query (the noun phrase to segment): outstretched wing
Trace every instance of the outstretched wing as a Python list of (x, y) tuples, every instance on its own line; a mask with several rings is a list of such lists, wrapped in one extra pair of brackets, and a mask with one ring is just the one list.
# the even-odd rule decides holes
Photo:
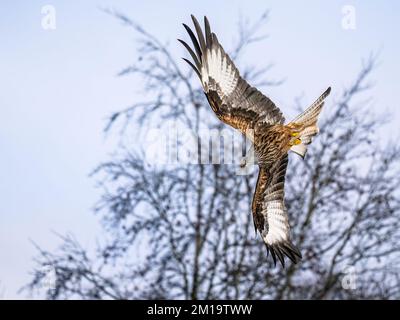
[(287, 154), (270, 169), (260, 167), (260, 169), (252, 206), (253, 216), (255, 227), (260, 233), (268, 250), (271, 254), (276, 265), (276, 256), (284, 268), (284, 256), (286, 256), (296, 263), (301, 259), (301, 253), (292, 243), (290, 239), (290, 227), (288, 221), (288, 216), (284, 201), (284, 186), (286, 170), (288, 162)]
[(240, 75), (235, 65), (219, 43), (215, 34), (211, 32), (210, 26), (206, 17), (204, 17), (205, 27), (205, 38), (199, 23), (192, 14), (192, 18), (198, 38), (187, 25), (183, 24), (189, 35), (192, 41), (195, 51), (183, 40), (178, 39), (190, 53), (194, 63), (184, 58), (184, 59), (195, 71), (199, 77), (208, 100), (213, 110), (220, 120), (245, 133), (246, 129), (253, 128), (255, 123), (262, 121), (270, 124), (283, 123), (284, 119), (281, 112), (269, 98), (265, 96), (255, 88), (250, 86)]

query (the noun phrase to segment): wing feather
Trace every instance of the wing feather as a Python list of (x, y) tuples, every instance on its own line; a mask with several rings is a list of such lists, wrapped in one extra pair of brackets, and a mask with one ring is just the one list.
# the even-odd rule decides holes
[(269, 252), (270, 252), (275, 264), (278, 259), (284, 268), (285, 263), (284, 256), (288, 257), (292, 262), (297, 263), (301, 258), (301, 253), (292, 243), (290, 237), (290, 229), (287, 211), (284, 202), (284, 180), (289, 157), (286, 154), (282, 159), (275, 164), (271, 169), (260, 167), (259, 174), (254, 195), (252, 209), (255, 228), (259, 231)]
[(206, 44), (207, 48), (211, 48), (211, 47), (213, 43), (211, 34), (211, 30), (209, 22), (207, 18), (208, 17), (204, 17), (205, 30), (206, 40)]
[(201, 76), (197, 68), (196, 69), (196, 65), (195, 67), (192, 62), (185, 58), (181, 58), (190, 65), (199, 77), (201, 80)]
[(180, 41), (189, 52), (200, 75), (201, 81), (204, 91), (213, 110), (221, 120), (244, 133), (248, 129), (253, 127), (257, 122), (261, 121), (269, 124), (284, 123), (284, 118), (281, 112), (270, 99), (255, 88), (250, 86), (240, 75), (238, 70), (219, 42), (216, 35), (212, 32), (208, 19), (204, 16), (205, 36), (196, 18), (192, 14), (192, 18), (197, 35), (196, 37), (193, 32), (187, 25), (183, 24), (191, 39), (195, 50), (189, 50), (187, 44), (180, 40)]
[[(177, 39), (188, 51), (192, 58), (195, 63), (196, 67), (196, 69), (198, 72), (201, 68), (201, 65), (199, 60), (198, 59), (196, 55), (190, 47), (186, 42), (180, 39)], [(186, 58), (185, 62), (187, 60)]]
[(198, 38), (199, 39), (200, 45), (202, 52), (205, 52), (206, 50), (206, 46), (204, 37), (200, 26), (197, 20), (194, 16), (195, 15), (191, 15), (192, 20), (194, 24)]
[(188, 33), (195, 48), (195, 50), (197, 54), (199, 60), (201, 61), (202, 51), (198, 42), (194, 34), (190, 28), (185, 24), (183, 24), (184, 27)]

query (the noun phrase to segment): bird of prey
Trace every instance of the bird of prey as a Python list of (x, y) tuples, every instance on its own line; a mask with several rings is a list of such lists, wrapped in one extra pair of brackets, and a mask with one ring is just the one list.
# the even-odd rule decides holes
[(204, 16), (204, 35), (198, 20), (192, 15), (196, 35), (187, 25), (183, 24), (190, 37), (193, 44), (194, 50), (183, 40), (178, 39), (188, 51), (193, 61), (183, 58), (194, 70), (200, 79), (204, 92), (213, 111), (220, 120), (245, 134), (252, 142), (256, 161), (259, 167), (259, 172), (252, 203), (252, 211), (255, 229), (258, 230), (267, 248), (267, 253), (271, 253), (274, 263), (279, 259), (283, 267), (285, 263), (285, 255), (294, 263), (300, 262), (302, 256), (297, 247), (291, 241), (287, 210), (284, 203), (284, 186), (286, 169), (288, 164), (288, 152), (292, 151), (304, 158), (308, 146), (319, 130), (317, 123), (318, 118), (324, 103), (324, 99), (330, 94), (330, 87), (308, 108), (288, 124), (284, 124), (285, 120), (280, 110), (270, 99), (255, 88), (249, 85), (241, 76), (237, 68), (219, 42), (216, 35), (211, 31), (208, 19)]

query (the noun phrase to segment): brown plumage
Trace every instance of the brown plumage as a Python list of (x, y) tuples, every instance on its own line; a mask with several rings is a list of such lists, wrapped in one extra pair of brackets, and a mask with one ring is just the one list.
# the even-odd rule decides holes
[(194, 70), (200, 79), (206, 96), (212, 109), (220, 120), (243, 133), (252, 141), (259, 168), (259, 173), (252, 203), (252, 210), (255, 227), (259, 232), (276, 265), (277, 258), (284, 267), (284, 255), (296, 263), (301, 259), (301, 252), (291, 243), (287, 211), (284, 204), (284, 185), (286, 170), (288, 162), (288, 150), (293, 151), (304, 158), (307, 146), (318, 132), (317, 121), (325, 99), (330, 94), (330, 87), (307, 109), (291, 122), (285, 125), (282, 113), (271, 100), (255, 88), (250, 86), (240, 75), (236, 67), (219, 43), (216, 35), (212, 33), (208, 20), (204, 16), (205, 36), (195, 16), (192, 17), (197, 37), (188, 26), (184, 24), (194, 46), (194, 52), (184, 40), (178, 39), (188, 51), (193, 61), (185, 60)]

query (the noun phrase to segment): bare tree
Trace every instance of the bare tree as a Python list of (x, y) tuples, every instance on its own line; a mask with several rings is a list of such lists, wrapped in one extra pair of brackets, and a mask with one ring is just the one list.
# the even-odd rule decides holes
[[(286, 197), (294, 241), (303, 253), (302, 263), (284, 268), (273, 267), (261, 239), (255, 234), (250, 208), (256, 175), (239, 176), (236, 165), (214, 164), (181, 164), (161, 166), (146, 162), (136, 146), (125, 147), (110, 161), (102, 164), (94, 171), (105, 191), (96, 208), (102, 220), (109, 241), (91, 257), (72, 236), (64, 236), (64, 244), (55, 253), (40, 249), (36, 268), (28, 288), (34, 290), (40, 288), (44, 275), (40, 272), (42, 265), (51, 265), (56, 269), (57, 283), (55, 290), (45, 290), (49, 299), (76, 297), (90, 299), (104, 298), (117, 299), (149, 298), (172, 299), (321, 299), (352, 298), (400, 298), (400, 280), (398, 275), (400, 223), (399, 172), (399, 144), (395, 142), (385, 145), (377, 133), (386, 119), (370, 113), (368, 100), (361, 100), (370, 87), (367, 81), (377, 59), (371, 57), (362, 66), (360, 73), (348, 88), (342, 92), (336, 91), (336, 100), (326, 105), (320, 126), (321, 132), (314, 142), (304, 162), (291, 155), (286, 182)], [(198, 136), (201, 128), (223, 128), (212, 113), (196, 80), (186, 66), (170, 53), (169, 47), (124, 15), (112, 12), (139, 36), (137, 63), (124, 69), (120, 75), (133, 74), (143, 80), (145, 92), (152, 92), (150, 101), (141, 101), (110, 116), (107, 131), (124, 118), (123, 127), (134, 125), (142, 130), (175, 121)], [(238, 43), (230, 53), (236, 60), (250, 44), (265, 39), (257, 35), (269, 16), (266, 12), (255, 24), (240, 24)], [(245, 77), (255, 86), (277, 85), (280, 81), (267, 81), (269, 68), (241, 68)], [(301, 109), (301, 103), (297, 100), (296, 106)]]

